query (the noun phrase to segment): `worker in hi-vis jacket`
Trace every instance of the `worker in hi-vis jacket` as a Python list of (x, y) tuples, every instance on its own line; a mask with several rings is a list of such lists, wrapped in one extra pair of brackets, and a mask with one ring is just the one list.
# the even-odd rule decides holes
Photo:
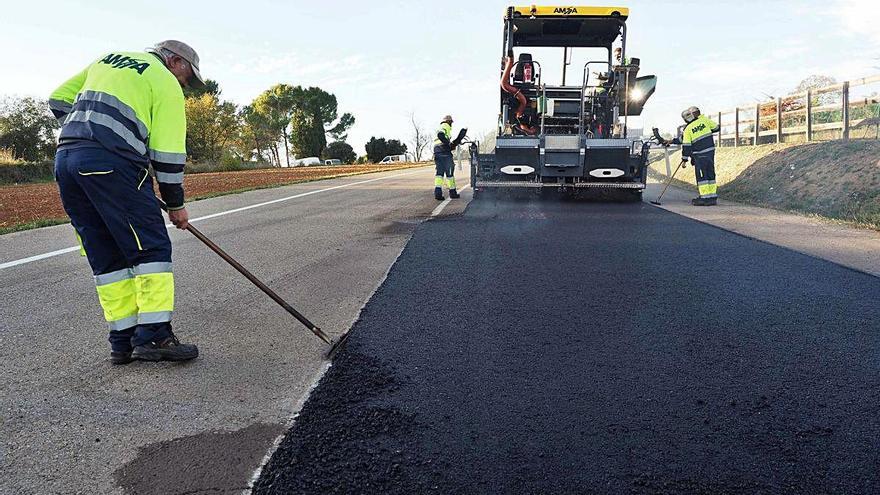
[(686, 124), (682, 137), (672, 140), (670, 144), (680, 144), (682, 148), (682, 161), (687, 162), (689, 158), (692, 159), (699, 193), (699, 197), (692, 199), (692, 204), (696, 206), (712, 206), (717, 204), (717, 189), (714, 160), (714, 143), (713, 134), (720, 131), (719, 125), (706, 116), (701, 114), (697, 107), (693, 106), (682, 112), (682, 117)]
[(459, 198), (454, 177), (454, 162), (452, 151), (459, 143), (452, 139), (452, 127), (453, 119), (451, 115), (446, 115), (442, 120), (435, 136), (433, 149), (436, 172), (435, 177), (435, 182), (434, 195), (436, 200), (444, 200), (443, 191), (444, 181), (449, 190), (449, 197), (453, 199)]
[(188, 214), (184, 204), (183, 176), (186, 157), (186, 120), (183, 87), (204, 87), (198, 55), (188, 44), (168, 39), (142, 52), (119, 51), (104, 54), (52, 92), (49, 102), (50, 109), (62, 124), (55, 162), (55, 174), (64, 208), (68, 214), (93, 272), (99, 301), (109, 328), (111, 362), (123, 365), (134, 360), (158, 361), (162, 360), (181, 361), (198, 357), (196, 345), (180, 343), (171, 330), (171, 318), (174, 307), (174, 280), (172, 268), (172, 247), (153, 186), (152, 168), (171, 223), (183, 230), (188, 226)]

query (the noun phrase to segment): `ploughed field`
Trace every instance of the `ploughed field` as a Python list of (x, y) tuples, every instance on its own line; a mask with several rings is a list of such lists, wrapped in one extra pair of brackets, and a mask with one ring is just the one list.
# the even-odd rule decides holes
[[(226, 172), (203, 173), (187, 175), (184, 180), (184, 186), (188, 200), (231, 192), (346, 176), (411, 168), (414, 164), (388, 165), (317, 166), (313, 167), (279, 168)], [(64, 221), (67, 217), (63, 209), (56, 183), (51, 183), (0, 186), (0, 232), (29, 224), (36, 226), (41, 222)]]

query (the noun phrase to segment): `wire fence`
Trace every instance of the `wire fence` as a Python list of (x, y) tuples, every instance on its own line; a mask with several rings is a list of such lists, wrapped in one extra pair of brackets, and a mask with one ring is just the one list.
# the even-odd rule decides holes
[(880, 74), (776, 98), (770, 101), (719, 112), (707, 114), (716, 119), (721, 128), (718, 145), (726, 147), (749, 146), (759, 144), (791, 142), (804, 142), (841, 139), (880, 139)]

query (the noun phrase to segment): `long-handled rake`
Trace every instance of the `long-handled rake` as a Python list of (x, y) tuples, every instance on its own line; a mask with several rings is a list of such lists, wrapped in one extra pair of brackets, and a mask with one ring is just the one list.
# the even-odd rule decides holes
[[(347, 333), (335, 341), (331, 340), (321, 329), (300, 313), (237, 261), (190, 223), (186, 229), (256, 286), (324, 342), (330, 346), (326, 354), (327, 359), (332, 359), (347, 339)], [(165, 203), (159, 200), (161, 208), (167, 211)]]

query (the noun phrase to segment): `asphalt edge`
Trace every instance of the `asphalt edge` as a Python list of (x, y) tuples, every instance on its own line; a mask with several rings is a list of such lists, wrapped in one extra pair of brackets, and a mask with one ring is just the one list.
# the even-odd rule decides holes
[[(744, 233), (731, 230), (715, 224), (679, 213), (663, 207), (646, 202), (650, 206), (667, 212), (671, 214), (703, 224), (719, 230), (733, 234), (743, 238), (759, 242), (766, 245), (785, 250), (823, 262), (833, 264), (851, 271), (861, 274), (880, 279), (880, 275), (868, 272), (858, 268), (842, 264), (832, 260), (827, 259), (817, 255), (800, 251), (790, 247), (781, 245)], [(755, 206), (753, 205), (744, 205), (747, 206)]]
[[(271, 459), (283, 440), (296, 426), (296, 421), (303, 407), (326, 373), (332, 366), (332, 360), (325, 362), (314, 376), (312, 383), (308, 390), (293, 406), (294, 412), (285, 426), (285, 430), (274, 440), (272, 445), (262, 459), (259, 466), (255, 469), (248, 481), (248, 487), (242, 491), (242, 495), (251, 495), (254, 485), (261, 475), (263, 470)], [(385, 283), (391, 271), (401, 256), (417, 230), (425, 223), (439, 218), (439, 211), (436, 215), (432, 213), (421, 221), (409, 236), (392, 262), (388, 267), (376, 286), (363, 303), (345, 331), (337, 339), (348, 335), (356, 323), (360, 320), (362, 313), (375, 294)], [(473, 198), (470, 199), (462, 212), (468, 208)]]

